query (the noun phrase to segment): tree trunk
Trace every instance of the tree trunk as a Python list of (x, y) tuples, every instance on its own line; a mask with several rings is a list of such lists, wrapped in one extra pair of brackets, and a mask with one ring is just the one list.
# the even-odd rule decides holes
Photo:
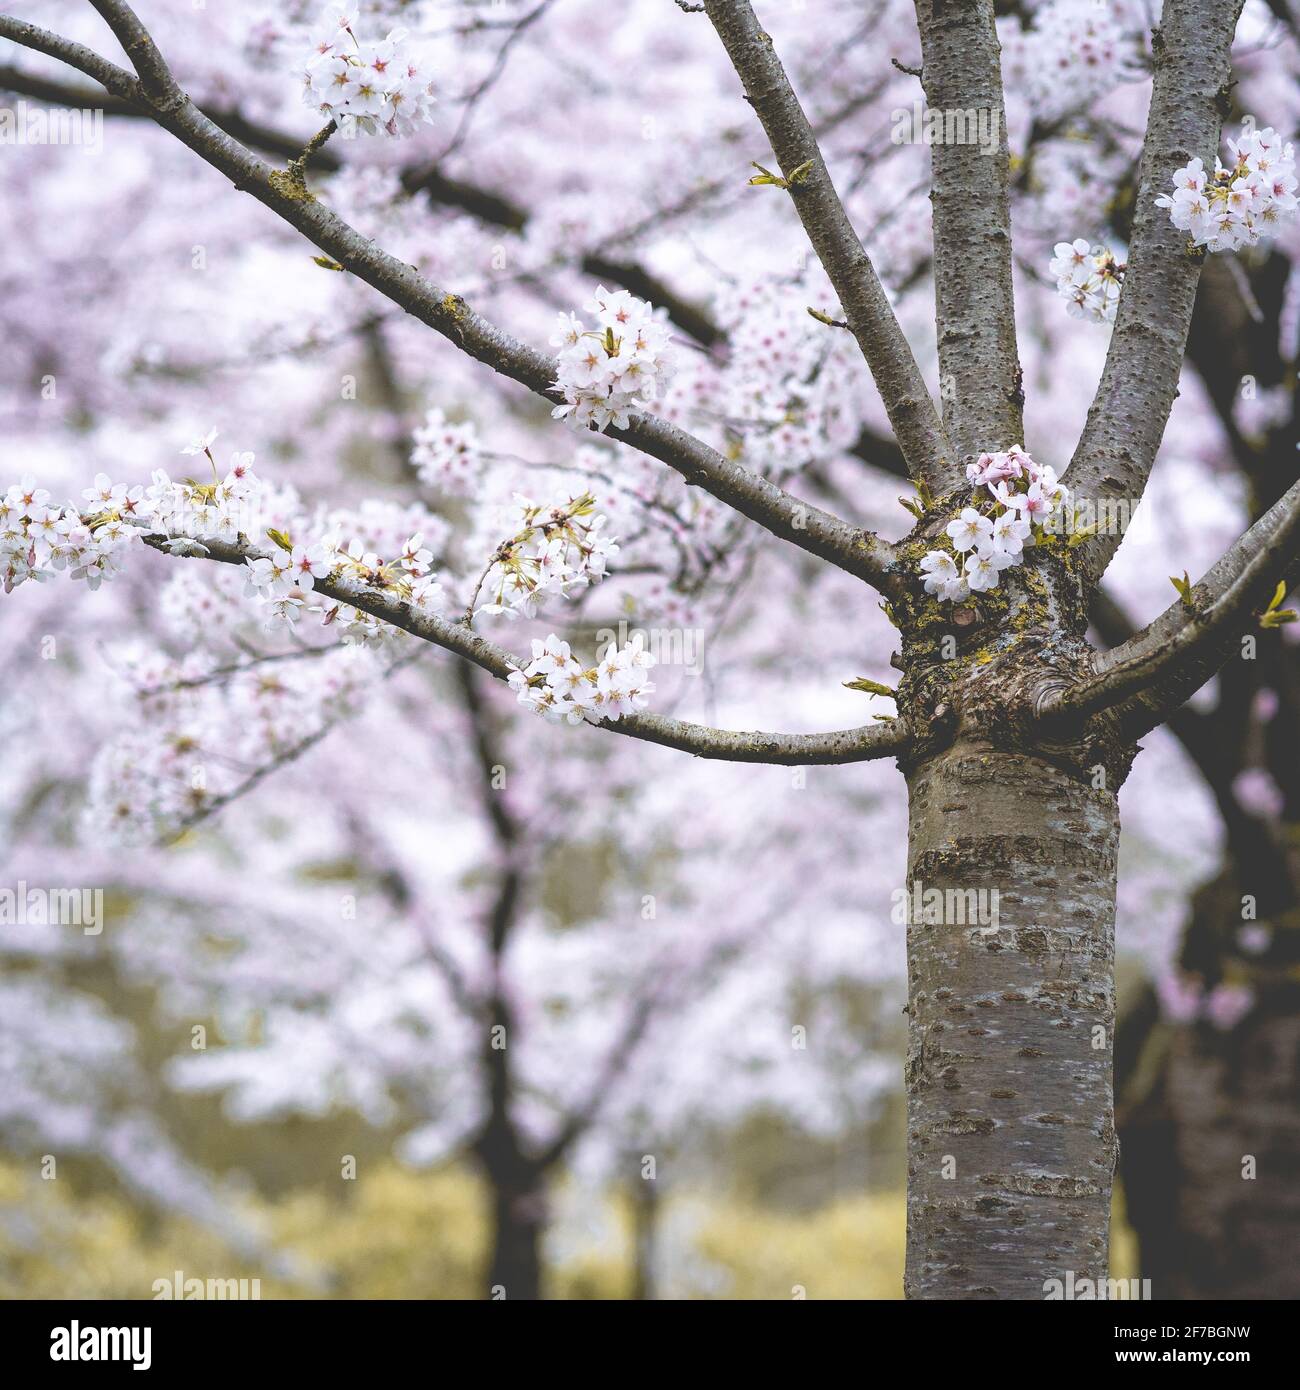
[(542, 1298), (541, 1277), (541, 1243), (547, 1220), (547, 1196), (544, 1180), (539, 1177), (531, 1182), (493, 1183), (493, 1217), (491, 1258), (488, 1275), (488, 1298), (534, 1302)]
[[(1300, 1129), (1294, 1101), (1300, 1081), (1300, 1018), (1294, 1011), (1283, 1015), (1252, 1014), (1231, 1031), (1221, 1032), (1204, 1023), (1175, 1029), (1164, 1079), (1164, 1096), (1172, 1128), (1174, 1166), (1168, 1177), (1174, 1193), (1173, 1222), (1161, 1233), (1139, 1220), (1144, 1275), (1148, 1256), (1167, 1269), (1164, 1286), (1152, 1285), (1157, 1297), (1185, 1299), (1295, 1299), (1300, 1297), (1300, 1197), (1295, 1178)], [(1163, 1238), (1168, 1251), (1156, 1250)]]
[[(1255, 870), (1240, 876), (1230, 867), (1196, 893), (1179, 960), (1186, 994), (1178, 1019), (1161, 1019), (1153, 990), (1147, 990), (1121, 1024), (1119, 1052), (1121, 1167), (1129, 1220), (1138, 1238), (1140, 1269), (1157, 1299), (1300, 1299), (1300, 1118), (1295, 1101), (1300, 1092), (1300, 954), (1293, 923), (1299, 921), (1293, 895), (1277, 902), (1252, 929), (1267, 932), (1265, 949), (1252, 955), (1240, 947), (1242, 887), (1261, 878)], [(1228, 984), (1249, 989), (1244, 1013), (1217, 1014), (1214, 997)]]
[(1116, 1155), (1112, 1095), (1114, 909), (1119, 828), (1116, 795), (1043, 759), (965, 740), (909, 770), (908, 1243), (905, 1288), (909, 1298), (1043, 1299), (1053, 1280), (1105, 1279), (1107, 1273), (1109, 1206)]
[(659, 1211), (659, 1199), (655, 1181), (637, 1177), (633, 1182), (631, 1192), (633, 1214), (634, 1270), (632, 1298), (638, 1301), (652, 1301), (658, 1299), (656, 1272), (657, 1255), (656, 1242)]

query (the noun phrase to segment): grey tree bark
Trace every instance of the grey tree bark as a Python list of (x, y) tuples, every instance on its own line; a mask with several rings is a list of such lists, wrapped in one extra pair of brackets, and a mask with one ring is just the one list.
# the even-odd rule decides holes
[(928, 109), (946, 118), (946, 112), (984, 132), (985, 141), (945, 139), (932, 144), (931, 159), (936, 315), (943, 423), (958, 457), (1008, 448), (1023, 442), (1023, 401), (1016, 339), (1009, 208), (1009, 151), (993, 0), (917, 0), (916, 8), (923, 62), (921, 77)]
[[(1047, 1281), (1074, 1271), (1078, 1279), (1106, 1277), (1111, 1179), (1115, 1161), (1111, 1084), (1114, 923), (1118, 821), (1116, 796), (1049, 762), (972, 741), (957, 745), (910, 772), (908, 887), (921, 909), (908, 923), (908, 1232), (905, 1292), (912, 1298), (1043, 1298)], [(924, 908), (927, 889), (946, 895), (937, 921)]]

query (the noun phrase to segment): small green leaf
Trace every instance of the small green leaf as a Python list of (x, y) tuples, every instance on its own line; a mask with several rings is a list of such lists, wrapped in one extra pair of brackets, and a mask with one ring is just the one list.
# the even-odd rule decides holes
[(892, 699), (896, 696), (894, 689), (882, 683), (865, 678), (859, 678), (855, 680), (842, 682), (846, 688)]
[(785, 179), (778, 175), (774, 174), (756, 162), (751, 161), (751, 165), (760, 172), (748, 180), (748, 186), (770, 185), (781, 187), (787, 187)]
[(751, 166), (760, 172), (747, 181), (750, 186), (769, 185), (787, 189), (794, 185), (802, 183), (813, 166), (813, 159), (805, 161), (793, 170), (788, 179), (769, 170), (756, 162), (751, 161)]
[(807, 313), (817, 321), (827, 326), (838, 328), (847, 328), (849, 324), (844, 320), (838, 320), (808, 305)]
[(285, 533), (274, 528), (267, 528), (266, 534), (277, 546), (286, 551), (291, 552), (293, 548), (291, 540)]
[(1192, 592), (1193, 587), (1187, 572), (1185, 570), (1182, 579), (1170, 575), (1170, 581), (1178, 592), (1183, 606), (1190, 611), (1195, 611), (1195, 603)]
[(342, 272), (346, 269), (342, 264), (325, 256), (316, 255), (311, 258), (316, 265), (328, 270), (338, 272)]
[(917, 498), (899, 497), (897, 501), (919, 520), (923, 519), (927, 512), (932, 509), (934, 500), (931, 492), (926, 482), (922, 479), (913, 483), (917, 493)]
[(1287, 593), (1285, 581), (1281, 581), (1277, 585), (1271, 600), (1259, 619), (1260, 626), (1265, 629), (1275, 629), (1300, 619), (1300, 614), (1293, 610), (1283, 609), (1280, 606)]

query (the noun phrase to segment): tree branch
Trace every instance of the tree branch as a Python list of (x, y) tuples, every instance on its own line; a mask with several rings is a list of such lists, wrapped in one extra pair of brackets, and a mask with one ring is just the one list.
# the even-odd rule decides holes
[(878, 434), (866, 426), (848, 452), (884, 473), (904, 479), (909, 477), (906, 462), (896, 440)]
[(657, 989), (644, 991), (634, 1000), (620, 1035), (606, 1056), (586, 1097), (571, 1110), (551, 1140), (544, 1145), (535, 1159), (542, 1168), (549, 1168), (561, 1160), (573, 1145), (594, 1123), (610, 1092), (630, 1063), (667, 991), (662, 985)]
[(936, 324), (944, 428), (958, 455), (1002, 450), (1023, 442), (1023, 394), (1020, 389), (1012, 274), (1009, 196), (1009, 158), (1000, 59), (992, 0), (970, 0), (956, 4), (935, 0), (915, 0), (923, 56), (922, 83), (930, 112), (954, 124), (930, 145), (931, 156)]
[[(638, 714), (615, 721), (598, 721), (596, 727), (705, 758), (728, 761), (799, 766), (850, 763), (902, 755), (910, 745), (910, 731), (902, 719), (820, 734), (799, 734), (727, 731), (652, 714)], [(503, 681), (525, 664), (505, 649), (476, 634), (469, 626), (414, 608), (409, 602), (353, 582), (316, 580), (313, 593), (354, 608), (458, 656)], [(228, 541), (205, 537), (196, 540), (208, 554), (194, 557), (240, 566), (269, 554), (244, 540)], [(167, 537), (147, 535), (142, 538), (147, 546), (165, 553)]]
[(925, 480), (936, 494), (948, 491), (961, 480), (956, 461), (911, 349), (870, 260), (834, 188), (815, 135), (767, 35), (762, 30), (748, 0), (705, 0), (705, 8), (759, 117), (785, 179), (789, 180), (789, 193), (808, 236), (838, 296), (849, 325), (867, 361), (912, 474)]
[(480, 694), (478, 677), (472, 665), (466, 662), (457, 662), (455, 672), (461, 700), (469, 722), (480, 778), (479, 787), (483, 809), (501, 849), (508, 857), (520, 841), (520, 828), (509, 808), (506, 798), (492, 786), (495, 771), (502, 761), (495, 748), (485, 703)]
[(56, 59), (93, 78), (120, 101), (150, 111), (148, 101), (139, 80), (130, 73), (105, 59), (90, 48), (13, 17), (0, 15), (0, 35), (22, 46)]
[[(1213, 168), (1230, 71), (1230, 48), (1243, 0), (1165, 0), (1157, 47), (1154, 84), (1140, 168), (1136, 210), (1123, 291), (1103, 374), (1067, 476), (1076, 498), (1089, 500), (1098, 511), (1124, 498), (1134, 509), (1143, 493), (1177, 390), (1204, 252), (1190, 252), (1186, 234), (1174, 228), (1166, 210), (1155, 206), (1156, 197), (1171, 190), (1173, 173), (1197, 155)], [(1114, 529), (1091, 540), (1082, 552), (1086, 580), (1095, 585), (1117, 550), (1123, 534)]]
[[(1286, 855), (1270, 832), (1267, 820), (1247, 811), (1237, 796), (1236, 778), (1248, 765), (1248, 742), (1255, 696), (1261, 687), (1260, 677), (1245, 671), (1248, 663), (1240, 662), (1236, 680), (1228, 680), (1230, 667), (1224, 669), (1216, 708), (1203, 714), (1186, 703), (1170, 711), (1163, 724), (1175, 736), (1197, 769), (1216, 804), (1224, 828), (1229, 855), (1242, 880), (1257, 885), (1260, 902), (1294, 901), (1295, 896)], [(1119, 647), (1136, 635), (1133, 625), (1115, 602), (1100, 589), (1095, 596), (1091, 615), (1094, 626), (1109, 646)], [(1290, 648), (1283, 647), (1278, 655), (1285, 660)], [(1296, 727), (1294, 719), (1286, 721), (1288, 729)]]
[[(288, 173), (271, 168), (221, 130), (182, 93), (179, 101), (156, 106), (133, 77), (80, 46), (8, 16), (0, 16), (0, 36), (62, 59), (93, 76), (117, 96), (146, 106), (156, 122), (232, 181), (237, 189), (251, 194), (342, 265), (407, 312), (446, 337), (471, 356), (553, 403), (559, 399), (553, 390), (554, 359), (518, 341), (477, 313), (459, 296), (445, 292), (364, 237), (320, 203)], [(611, 426), (607, 435), (638, 448), (776, 535), (870, 583), (880, 584), (895, 555), (892, 547), (876, 536), (795, 498), (769, 480), (722, 456), (702, 441), (660, 418), (638, 415), (625, 430)], [(113, 1), (112, 10), (127, 9)]]
[(1076, 719), (1119, 706), (1124, 730), (1134, 738), (1156, 726), (1217, 670), (1251, 614), (1263, 608), (1280, 580), (1300, 566), (1300, 486), (1299, 482), (1243, 535), (1191, 591), (1192, 613), (1182, 597), (1128, 642), (1096, 659), (1096, 675), (1070, 688), (1052, 692), (1039, 703), (1038, 715), (1046, 720)]
[(130, 6), (121, 0), (89, 0), (92, 5), (110, 27), (136, 72), (143, 90), (153, 103), (165, 106), (183, 101), (184, 97), (169, 68), (147, 31)]
[[(158, 840), (159, 847), (168, 847), (181, 841), (190, 831), (218, 814), (230, 805), (251, 792), (272, 774), (297, 761), (326, 738), (336, 728), (351, 716), (337, 715), (327, 720), (317, 728), (280, 752), (249, 774), (227, 792), (213, 798), (178, 822), (172, 830)], [(394, 667), (383, 673), (385, 678), (391, 674)]]

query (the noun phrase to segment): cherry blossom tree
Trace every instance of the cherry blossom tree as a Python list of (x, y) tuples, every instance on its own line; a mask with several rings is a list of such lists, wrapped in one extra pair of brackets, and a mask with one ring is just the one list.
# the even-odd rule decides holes
[[(1233, 40), (1242, 6), (1170, 0), (1148, 47), (1139, 6), (1075, 6), (1057, 1), (999, 20), (991, 3), (879, 5), (833, 63), (744, 2), (665, 7), (649, 24), (652, 56), (710, 80), (695, 92), (690, 134), (641, 162), (563, 154), (573, 194), (545, 175), (560, 138), (501, 106), (495, 118), (519, 135), (492, 167), (536, 207), (460, 177), (505, 70), (532, 37), (590, 17), (544, 4), (418, 26), (433, 57), (369, 12), (236, 21), (250, 83), (202, 60), (187, 16), (150, 27), (118, 0), (93, 0), (130, 66), (103, 58), (83, 5), (61, 32), (0, 18), (0, 35), (98, 83), (107, 98), (27, 61), (0, 76), (33, 100), (103, 108), (109, 120), (176, 143), (161, 159), (176, 187), (200, 189), (204, 253), (250, 226), (301, 273), (338, 280), (335, 302), (276, 351), (337, 351), (331, 333), (365, 345), (385, 419), (410, 411), (400, 365), (435, 357), (409, 451), (390, 429), (381, 451), (406, 499), (339, 505), (266, 480), (243, 451), (219, 461), (215, 437), (189, 445), (200, 477), (87, 468), (75, 504), (53, 497), (44, 476), (7, 494), (3, 524), (8, 588), (64, 571), (96, 588), (148, 548), (179, 573), (161, 592), (133, 572), (138, 610), (162, 606), (177, 631), (217, 636), (235, 648), (178, 666), (138, 651), (125, 657), (143, 715), (94, 763), (89, 814), (136, 841), (186, 833), (306, 754), (435, 646), (560, 725), (548, 773), (566, 789), (548, 809), (572, 821), (605, 813), (621, 780), (588, 759), (618, 758), (648, 742), (704, 759), (686, 786), (743, 786), (717, 761), (798, 768), (897, 759), (910, 799), (905, 929), (909, 1028), (909, 1285), (912, 1297), (1041, 1297), (1047, 1281), (1105, 1276), (1111, 1178), (1116, 1162), (1112, 1083), (1118, 798), (1138, 742), (1244, 651), (1242, 639), (1280, 644), (1297, 547), (1292, 458), (1270, 476), (1277, 485), (1238, 539), (1198, 518), (1174, 603), (1100, 652), (1086, 638), (1110, 564), (1154, 467), (1175, 404), (1200, 282), (1232, 270), (1262, 236), (1291, 236), (1290, 148), (1265, 121), (1247, 121), (1215, 168), (1224, 119), (1234, 112)], [(889, 694), (897, 714), (831, 732), (757, 734), (658, 713), (668, 689), (651, 643), (591, 617), (608, 573), (643, 573), (635, 614), (683, 631), (693, 608), (719, 627), (742, 589), (755, 633), (736, 642), (726, 707), (740, 720), (772, 709), (828, 723), (805, 652), (814, 625), (832, 659), (901, 672), (896, 690), (852, 667), (842, 700)], [(257, 334), (230, 301), (199, 332), (167, 308), (134, 360), (130, 405), (94, 402), (152, 433), (191, 389), (214, 415), (214, 347), (227, 328), (235, 345)], [(709, 909), (712, 943), (658, 942), (664, 954), (628, 978), (637, 1004), (605, 1038), (623, 1059), (658, 995), (665, 959), (689, 975), (701, 945), (740, 951), (816, 856), (788, 835), (765, 892)], [(253, 1099), (290, 1078), (318, 980), (294, 1000), (292, 942), (243, 938), (257, 965), (215, 985), (232, 1008), (261, 981), (298, 1039), (289, 1053), (195, 1061)], [(411, 976), (419, 934), (372, 963), (385, 1017), (395, 989), (507, 1028), (491, 913), (470, 994), (442, 941)], [(478, 1032), (490, 1100), (457, 1130), (493, 1177), (506, 1210), (528, 1209), (545, 1127), (494, 1102), (509, 1053)], [(345, 448), (342, 423), (274, 371), (241, 388), (239, 418), (290, 418), (286, 455)], [(1239, 37), (1238, 66), (1278, 127), (1292, 120), (1269, 44), (1294, 57), (1294, 35), (1252, 14)], [(306, 945), (335, 976), (327, 991), (337, 1026), (358, 1003), (343, 986), (355, 936), (337, 915)], [(529, 816), (526, 835), (488, 796), (500, 895), (546, 834)], [(427, 1050), (396, 1048), (352, 1098), (362, 1106), (428, 1072)], [(575, 602), (566, 638), (544, 622), (529, 655), (479, 631)], [(558, 122), (620, 108), (592, 76), (590, 92), (541, 77)], [(56, 313), (28, 315), (25, 356), (37, 381), (66, 353)], [(715, 268), (736, 238), (792, 250), (739, 287)], [(878, 472), (915, 484), (911, 533), (893, 542)], [(145, 970), (211, 990), (142, 929), (130, 940)], [(282, 93), (294, 64), (322, 125), (315, 138), (287, 135), (297, 124)], [(554, 1101), (542, 1157), (592, 1110), (582, 1091)], [(483, 751), (475, 713), (500, 702), (461, 679), (459, 743)], [(431, 100), (468, 54), (476, 76), (445, 125)], [(861, 153), (862, 114), (901, 106), (890, 146)], [(499, 413), (490, 442), (447, 412), (480, 393)], [(1197, 455), (1206, 415), (1175, 412), (1169, 444)], [(500, 1251), (501, 1270), (535, 1285), (535, 1247)], [(280, 646), (250, 653), (238, 624), (256, 610)], [(358, 1048), (342, 1026), (312, 1036), (323, 1076), (333, 1049)], [(419, 903), (380, 841), (369, 870)], [(532, 348), (538, 286), (561, 326)], [(711, 249), (670, 254), (688, 218)], [(911, 345), (936, 351), (938, 404)], [(821, 795), (841, 828), (854, 813), (852, 795)], [(937, 293), (930, 327), (911, 287), (932, 278)], [(1148, 606), (1168, 570), (1128, 578)], [(1112, 243), (1089, 241), (1114, 194)], [(431, 237), (418, 209), (457, 210)], [(1059, 419), (1082, 428), (1067, 468)], [(695, 304), (703, 280), (721, 279), (711, 312)], [(112, 322), (97, 330), (116, 354), (131, 351)], [(1089, 353), (1101, 377), (1085, 421)], [(441, 494), (438, 508), (408, 500), (421, 484)], [(599, 1031), (602, 1011), (590, 997), (576, 1011)], [(620, 752), (577, 750), (611, 733)]]

